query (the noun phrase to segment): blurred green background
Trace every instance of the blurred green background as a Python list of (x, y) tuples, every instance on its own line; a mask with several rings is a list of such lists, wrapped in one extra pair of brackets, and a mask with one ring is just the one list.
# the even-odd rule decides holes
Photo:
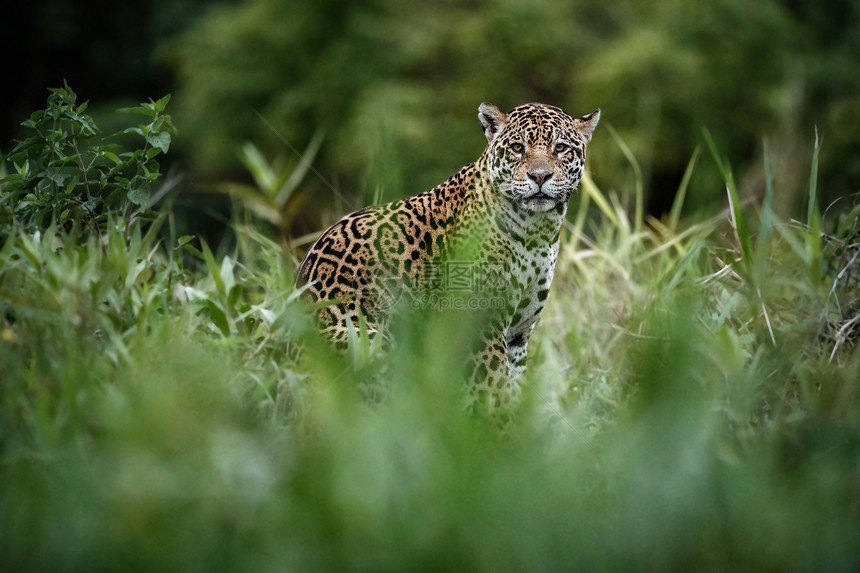
[[(816, 128), (823, 142), (820, 194), (825, 202), (859, 190), (860, 164), (860, 3), (853, 0), (671, 1), (488, 0), (420, 2), (416, 0), (257, 0), (212, 2), (187, 0), (121, 3), (39, 0), (14, 6), (4, 22), (4, 52), (16, 71), (15, 87), (2, 95), (2, 141), (8, 141), (21, 117), (42, 105), (46, 86), (61, 85), (64, 78), (84, 97), (108, 109), (173, 92), (172, 114), (180, 131), (171, 155), (204, 191), (206, 183), (248, 177), (238, 158), (239, 145), (250, 140), (269, 158), (297, 159), (290, 147), (302, 150), (318, 131), (325, 135), (314, 165), (320, 176), (306, 180), (310, 200), (296, 226), (296, 233), (317, 230), (344, 212), (375, 199), (387, 200), (428, 189), (479, 155), (485, 143), (475, 117), (478, 103), (487, 99), (506, 109), (530, 101), (548, 102), (580, 115), (602, 107), (604, 127), (591, 145), (591, 171), (602, 188), (622, 194), (632, 188), (635, 174), (605, 126), (610, 123), (637, 158), (646, 194), (646, 212), (659, 217), (667, 212), (686, 166), (707, 127), (738, 173), (743, 197), (763, 193), (762, 141), (768, 138), (777, 187), (776, 212), (789, 216), (799, 209)], [(696, 168), (688, 210), (711, 209), (725, 198), (723, 183), (711, 161)], [(199, 195), (184, 201), (213, 201)]]

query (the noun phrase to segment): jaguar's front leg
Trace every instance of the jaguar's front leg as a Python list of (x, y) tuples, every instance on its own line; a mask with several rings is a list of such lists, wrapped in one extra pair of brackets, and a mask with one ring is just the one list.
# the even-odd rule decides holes
[(508, 333), (506, 337), (506, 352), (508, 367), (508, 373), (511, 380), (519, 384), (526, 368), (528, 341), (531, 333), (534, 327), (534, 321), (531, 324), (525, 327)]
[(483, 332), (477, 351), (472, 355), (469, 374), (470, 386), (468, 410), (499, 422), (503, 426), (508, 425), (513, 417), (513, 413), (520, 391), (519, 382), (510, 376), (507, 341), (503, 329), (496, 325), (492, 325)]

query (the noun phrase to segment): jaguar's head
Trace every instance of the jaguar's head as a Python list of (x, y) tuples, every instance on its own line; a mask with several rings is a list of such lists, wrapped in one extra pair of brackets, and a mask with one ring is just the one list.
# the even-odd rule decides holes
[(537, 103), (524, 104), (506, 114), (490, 103), (482, 103), (479, 107), (479, 117), (489, 143), (486, 154), (490, 178), (494, 186), (502, 195), (527, 211), (545, 212), (567, 204), (584, 171), (586, 147), (599, 120), (600, 109), (580, 118), (573, 118), (559, 108)]

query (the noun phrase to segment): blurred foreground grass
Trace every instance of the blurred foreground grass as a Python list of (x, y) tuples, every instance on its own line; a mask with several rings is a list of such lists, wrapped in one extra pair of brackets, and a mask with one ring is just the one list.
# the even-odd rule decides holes
[[(856, 571), (860, 565), (860, 360), (858, 352), (857, 210), (825, 221), (814, 207), (804, 223), (778, 221), (771, 210), (772, 188), (760, 209), (742, 210), (734, 193), (733, 209), (691, 226), (681, 227), (676, 217), (634, 226), (617, 199), (586, 179), (566, 229), (553, 294), (535, 334), (519, 433), (508, 440), (459, 410), (459, 357), (450, 324), (430, 318), (385, 357), (359, 336), (348, 356), (335, 356), (317, 341), (291, 288), (296, 259), (241, 214), (233, 225), (237, 248), (216, 255), (195, 238), (177, 236), (169, 209), (148, 225), (109, 216), (96, 235), (49, 229), (6, 237), (0, 250), (0, 385), (0, 569), (10, 571), (219, 570), (777, 570)], [(372, 408), (359, 399), (357, 380), (383, 369), (393, 388), (388, 402)]]

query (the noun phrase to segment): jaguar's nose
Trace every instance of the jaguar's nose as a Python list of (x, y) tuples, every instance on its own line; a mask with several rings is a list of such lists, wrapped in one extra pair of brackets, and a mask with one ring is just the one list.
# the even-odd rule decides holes
[(527, 172), (529, 178), (537, 183), (539, 189), (541, 188), (545, 181), (552, 177), (552, 170), (545, 168), (537, 168)]

